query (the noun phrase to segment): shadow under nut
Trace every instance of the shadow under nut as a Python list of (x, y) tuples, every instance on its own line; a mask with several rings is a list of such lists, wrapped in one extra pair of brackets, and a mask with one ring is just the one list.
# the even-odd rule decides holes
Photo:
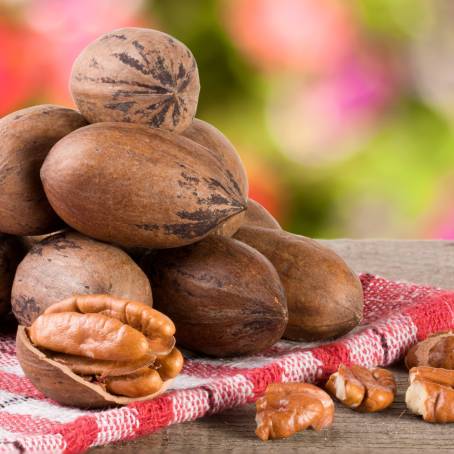
[(8, 312), (11, 306), (11, 291), (17, 266), (25, 253), (25, 248), (18, 238), (12, 236), (0, 234), (0, 316)]

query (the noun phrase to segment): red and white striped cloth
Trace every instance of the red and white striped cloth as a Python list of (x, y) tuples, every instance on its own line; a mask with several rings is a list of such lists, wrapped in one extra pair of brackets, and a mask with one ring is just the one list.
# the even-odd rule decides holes
[(363, 323), (347, 336), (325, 344), (306, 344), (282, 341), (261, 355), (230, 360), (188, 359), (183, 372), (178, 378), (169, 392), (154, 400), (103, 411), (85, 411), (61, 406), (48, 399), (33, 387), (24, 375), (16, 359), (13, 334), (0, 336), (0, 453), (79, 453), (91, 447), (121, 440), (128, 440), (151, 433), (163, 427), (180, 422), (193, 420), (234, 406), (254, 402), (271, 382), (301, 381), (314, 382), (320, 381), (336, 370), (339, 364), (357, 363), (367, 366), (388, 365), (401, 358), (412, 344), (434, 332), (454, 328), (454, 292), (411, 284), (393, 282), (364, 273), (361, 278), (365, 294), (365, 310)]

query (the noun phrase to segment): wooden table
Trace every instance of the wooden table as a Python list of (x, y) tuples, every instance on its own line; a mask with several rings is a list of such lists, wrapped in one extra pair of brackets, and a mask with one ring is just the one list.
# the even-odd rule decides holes
[[(155, 452), (196, 454), (200, 453), (239, 452), (281, 453), (301, 451), (305, 453), (334, 453), (339, 454), (370, 453), (397, 453), (401, 454), (434, 452), (441, 453), (454, 453), (454, 426), (428, 424), (406, 412), (404, 397), (407, 384), (407, 374), (401, 364), (393, 368), (398, 380), (398, 393), (396, 401), (390, 409), (380, 414), (361, 415), (337, 404), (335, 422), (332, 428), (321, 432), (307, 431), (286, 440), (262, 443), (255, 436), (255, 412), (253, 404), (229, 410), (221, 414), (201, 419), (197, 421), (175, 425), (151, 435), (131, 442), (95, 448), (90, 451), (97, 454)], [(357, 271), (375, 273), (391, 279), (403, 280), (454, 289), (454, 242), (423, 241), (336, 240), (325, 243), (334, 249)]]

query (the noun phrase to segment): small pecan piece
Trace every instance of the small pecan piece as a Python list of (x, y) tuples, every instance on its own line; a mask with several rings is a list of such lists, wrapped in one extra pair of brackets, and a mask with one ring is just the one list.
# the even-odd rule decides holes
[(256, 419), (257, 426), (256, 435), (262, 440), (290, 437), (297, 432), (302, 431), (310, 427), (318, 431), (331, 425), (334, 417), (334, 404), (329, 395), (321, 389), (313, 385), (304, 383), (293, 383), (279, 384), (275, 383), (268, 386), (264, 396), (258, 399), (256, 403), (257, 414)]
[(447, 423), (454, 422), (454, 370), (450, 370), (438, 368), (426, 367), (421, 366), (411, 369), (409, 375), (410, 386), (407, 390), (405, 399), (408, 408), (412, 413), (423, 416), (424, 421), (438, 423)]
[(454, 369), (454, 332), (450, 331), (449, 332), (437, 333), (418, 343), (411, 347), (405, 358), (405, 362), (406, 366), (409, 370), (414, 367), (424, 366), (428, 366), (436, 368)]
[(353, 365), (349, 368), (341, 364), (337, 372), (333, 373), (328, 380), (326, 384), (326, 388), (330, 394), (334, 396), (345, 405), (355, 410), (362, 412), (375, 412), (383, 410), (391, 405), (394, 400), (396, 392), (396, 384), (394, 376), (390, 371), (380, 368), (369, 369), (363, 366)]

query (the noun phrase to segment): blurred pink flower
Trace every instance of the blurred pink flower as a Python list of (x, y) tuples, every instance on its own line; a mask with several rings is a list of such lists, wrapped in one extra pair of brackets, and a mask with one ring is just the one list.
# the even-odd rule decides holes
[(293, 83), (279, 83), (277, 91), (269, 108), (270, 127), (283, 149), (295, 157), (305, 161), (316, 161), (325, 160), (346, 151), (354, 149), (383, 110), (394, 98), (400, 79), (400, 74), (397, 68), (386, 55), (375, 54), (370, 51), (348, 56), (330, 75), (309, 81), (297, 81)]
[(421, 223), (423, 226), (422, 232), (424, 238), (454, 240), (454, 208), (453, 195), (454, 193), (453, 172), (449, 172), (440, 178), (437, 183), (436, 197), (432, 202), (429, 211), (425, 215)]
[(355, 40), (355, 26), (346, 2), (339, 0), (226, 0), (226, 24), (233, 40), (246, 55), (259, 66), (267, 70), (278, 72), (285, 70), (296, 70), (323, 71), (332, 67), (350, 51)]
[(34, 0), (26, 5), (24, 11), (25, 22), (39, 35), (41, 46), (41, 52), (45, 59), (45, 74), (46, 98), (58, 103), (72, 104), (68, 89), (68, 81), (73, 61), (85, 46), (100, 35), (113, 29), (128, 26), (139, 26), (143, 24), (139, 14), (144, 0), (95, 0)]
[(29, 98), (37, 82), (37, 74), (39, 74), (38, 53), (36, 48), (33, 48), (35, 41), (33, 35), (26, 29), (0, 21), (0, 116), (8, 113), (13, 110)]
[(437, 239), (452, 240), (454, 239), (454, 211), (449, 212), (446, 217), (446, 218), (441, 221), (429, 234), (429, 238)]

